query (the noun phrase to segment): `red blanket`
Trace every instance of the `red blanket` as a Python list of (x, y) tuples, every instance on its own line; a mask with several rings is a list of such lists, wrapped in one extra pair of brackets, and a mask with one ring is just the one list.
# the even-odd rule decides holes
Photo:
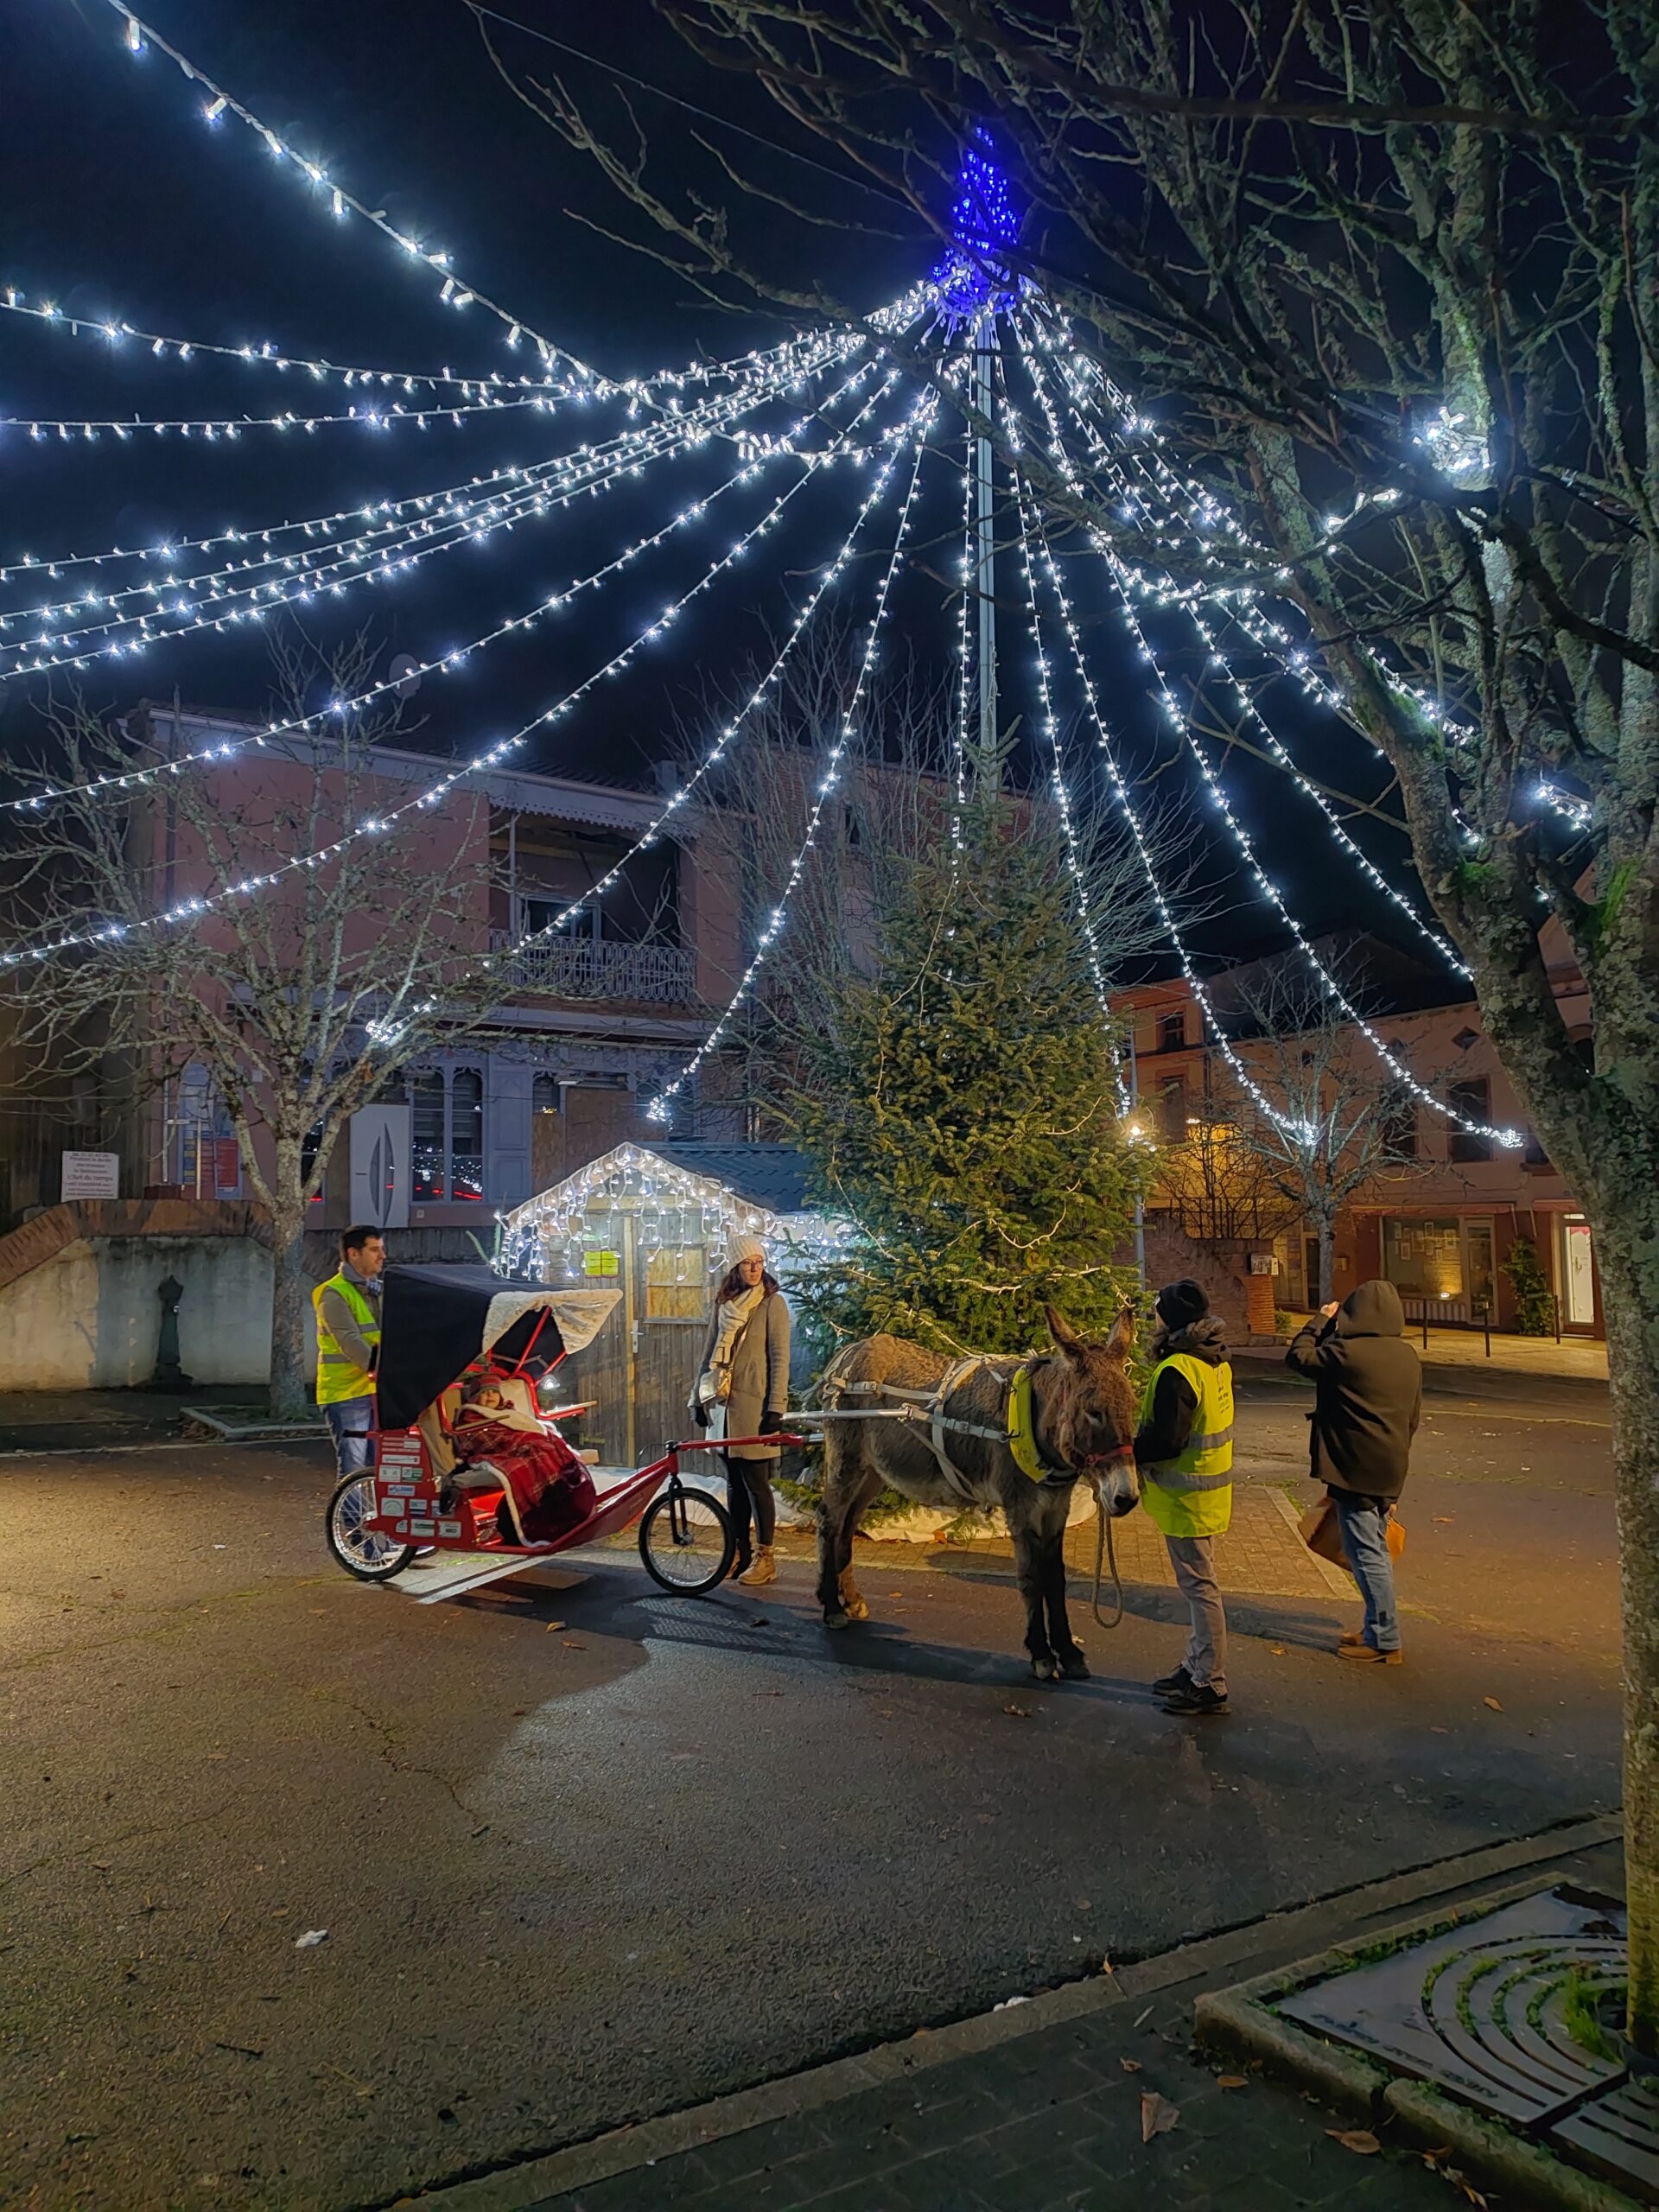
[(597, 1507), (596, 1493), (588, 1468), (556, 1433), (535, 1434), (473, 1413), (458, 1422), (454, 1440), (466, 1460), (487, 1459), (505, 1478), (520, 1531), (527, 1542), (553, 1541), (588, 1517)]

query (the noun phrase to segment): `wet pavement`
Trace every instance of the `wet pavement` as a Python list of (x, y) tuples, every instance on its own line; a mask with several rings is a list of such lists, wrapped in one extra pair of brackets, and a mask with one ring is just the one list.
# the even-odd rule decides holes
[[(1173, 1592), (1135, 1584), (1121, 1630), (1084, 1627), (1095, 1680), (1041, 1688), (1025, 1672), (1006, 1560), (873, 1547), (860, 1573), (875, 1618), (867, 1630), (827, 1638), (813, 1617), (807, 1564), (787, 1562), (777, 1589), (688, 1602), (658, 1592), (626, 1553), (600, 1555), (580, 1586), (554, 1593), (512, 1582), (434, 1608), (347, 1581), (321, 1550), (327, 1465), (315, 1449), (187, 1446), (0, 1465), (0, 1698), (9, 1815), (1, 1845), (0, 2203), (56, 2208), (364, 2207), (931, 2024), (1382, 1875), (1605, 1807), (1617, 1798), (1618, 1634), (1605, 1428), (1576, 1408), (1558, 1418), (1450, 1395), (1433, 1406), (1406, 1503), (1408, 1665), (1378, 1674), (1338, 1668), (1329, 1648), (1355, 1608), (1320, 1596), (1245, 1595), (1234, 1601), (1233, 1715), (1206, 1725), (1168, 1720), (1143, 1687), (1179, 1652)], [(1241, 1440), (1253, 1477), (1300, 1500), (1301, 1404), (1273, 1389), (1246, 1400)]]

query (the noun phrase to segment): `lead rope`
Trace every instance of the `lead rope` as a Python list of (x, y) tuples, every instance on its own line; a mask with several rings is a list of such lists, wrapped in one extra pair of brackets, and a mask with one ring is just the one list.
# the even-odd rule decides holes
[[(1111, 1519), (1102, 1503), (1097, 1507), (1097, 1524), (1094, 1583), (1091, 1606), (1094, 1620), (1103, 1628), (1111, 1629), (1120, 1624), (1123, 1618), (1125, 1607), (1123, 1586), (1116, 1559)], [(1109, 1618), (1103, 1616), (1100, 1610), (1103, 1554), (1109, 1557), (1116, 1607)]]

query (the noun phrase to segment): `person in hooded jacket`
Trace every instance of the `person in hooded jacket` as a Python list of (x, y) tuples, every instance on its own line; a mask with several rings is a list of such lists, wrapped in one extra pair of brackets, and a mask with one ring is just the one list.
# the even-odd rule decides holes
[(1154, 1367), (1143, 1396), (1135, 1446), (1143, 1506), (1164, 1535), (1176, 1580), (1189, 1605), (1191, 1631), (1185, 1656), (1173, 1673), (1152, 1684), (1166, 1713), (1185, 1716), (1211, 1715), (1227, 1711), (1225, 1615), (1214, 1569), (1214, 1541), (1230, 1523), (1233, 1387), (1223, 1323), (1210, 1313), (1207, 1294), (1198, 1282), (1185, 1279), (1164, 1287), (1154, 1303), (1160, 1325), (1150, 1347)]
[(1374, 1280), (1358, 1285), (1340, 1305), (1330, 1303), (1292, 1339), (1286, 1363), (1313, 1380), (1317, 1399), (1312, 1416), (1311, 1473), (1327, 1486), (1349, 1564), (1364, 1602), (1363, 1626), (1342, 1637), (1338, 1656), (1361, 1664), (1402, 1664), (1401, 1637), (1388, 1533), (1389, 1516), (1406, 1480), (1411, 1441), (1421, 1416), (1421, 1369), (1417, 1351), (1403, 1337), (1404, 1317), (1398, 1291), (1387, 1281)]

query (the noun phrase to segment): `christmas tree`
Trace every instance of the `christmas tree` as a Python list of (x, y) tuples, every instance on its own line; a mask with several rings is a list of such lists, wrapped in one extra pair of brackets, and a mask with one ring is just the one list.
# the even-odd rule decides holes
[(845, 1255), (805, 1286), (804, 1304), (839, 1338), (888, 1331), (945, 1351), (1020, 1351), (1046, 1340), (1045, 1302), (1052, 1302), (1083, 1332), (1103, 1334), (1135, 1283), (1124, 1251), (1151, 1158), (1127, 1137), (1113, 1039), (1103, 1020), (1063, 847), (1019, 804), (988, 801), (969, 808), (960, 821), (960, 845), (950, 838), (883, 882), (873, 918), (873, 959), (842, 976), (818, 1033), (806, 1040), (791, 1114), (798, 1140), (814, 1162), (821, 1203), (854, 1221), (859, 1235)]

